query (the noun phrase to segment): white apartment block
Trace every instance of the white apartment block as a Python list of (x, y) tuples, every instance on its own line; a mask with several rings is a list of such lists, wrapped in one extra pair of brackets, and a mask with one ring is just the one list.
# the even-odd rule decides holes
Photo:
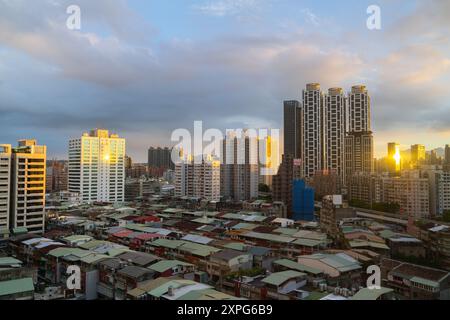
[(11, 182), (10, 229), (21, 228), (25, 228), (32, 233), (43, 233), (45, 229), (45, 211), (46, 177), (46, 146), (38, 146), (35, 140), (20, 140), (18, 147), (12, 149)]
[(361, 85), (353, 86), (351, 91), (348, 96), (348, 133), (357, 132), (371, 132), (371, 100), (368, 91), (366, 87)]
[(345, 158), (345, 154), (344, 150), (346, 123), (345, 119), (346, 99), (343, 89), (339, 88), (331, 88), (325, 96), (324, 101), (324, 142), (325, 146), (324, 169), (336, 172), (343, 182)]
[(180, 197), (192, 197), (204, 199), (210, 201), (220, 201), (220, 161), (214, 159), (208, 156), (200, 161), (194, 162), (191, 156), (187, 159), (175, 164), (175, 196)]
[(11, 149), (11, 145), (0, 145), (0, 239), (3, 233), (9, 230), (10, 201), (11, 175), (11, 160), (12, 156)]
[(303, 100), (302, 117), (303, 121), (302, 132), (302, 169), (304, 177), (312, 177), (317, 172), (323, 170), (324, 160), (324, 136), (323, 132), (324, 128), (323, 121), (323, 109), (324, 97), (319, 84), (308, 84), (305, 91), (303, 89)]
[(120, 203), (125, 201), (125, 164), (126, 144), (125, 140), (114, 134), (109, 134), (108, 130), (95, 129), (88, 133), (84, 133), (81, 138), (69, 140), (69, 192), (79, 193), (82, 199), (83, 203), (101, 202), (114, 203)]

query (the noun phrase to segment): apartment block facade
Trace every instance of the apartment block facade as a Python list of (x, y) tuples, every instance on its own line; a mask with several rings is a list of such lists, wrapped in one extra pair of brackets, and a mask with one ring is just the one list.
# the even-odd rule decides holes
[(84, 203), (102, 202), (115, 203), (119, 203), (124, 202), (125, 190), (125, 160), (126, 144), (125, 140), (114, 134), (109, 134), (109, 130), (101, 130), (97, 129), (85, 134), (81, 138), (69, 140), (69, 191), (79, 193)]

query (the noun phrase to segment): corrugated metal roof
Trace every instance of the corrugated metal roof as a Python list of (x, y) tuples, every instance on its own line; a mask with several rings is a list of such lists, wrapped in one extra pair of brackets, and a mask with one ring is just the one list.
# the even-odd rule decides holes
[(34, 287), (33, 280), (32, 278), (22, 278), (24, 279), (19, 279), (0, 282), (0, 296), (4, 296), (21, 293), (34, 291)]
[(277, 265), (283, 266), (287, 268), (316, 275), (322, 273), (322, 271), (318, 269), (301, 264), (297, 263), (297, 262), (286, 259), (282, 259), (274, 262), (274, 264), (279, 264)]
[(382, 295), (395, 291), (393, 289), (380, 287), (382, 288), (378, 289), (374, 289), (364, 288), (362, 289), (352, 297), (352, 300), (358, 300), (371, 301), (379, 299)]
[(286, 271), (285, 271), (274, 273), (267, 277), (262, 280), (262, 282), (278, 286), (282, 285), (282, 284), (291, 279), (299, 277), (306, 276), (306, 274), (301, 272), (290, 270)]
[(148, 267), (149, 269), (162, 273), (166, 271), (175, 267), (180, 266), (193, 267), (194, 265), (184, 262), (177, 260), (162, 260)]
[(182, 238), (182, 240), (188, 241), (201, 244), (207, 244), (213, 241), (213, 239), (206, 237), (197, 235), (189, 234)]
[(19, 260), (12, 257), (0, 257), (0, 267), (10, 266), (11, 267), (20, 267), (23, 263), (23, 262)]
[(242, 234), (242, 236), (264, 240), (276, 242), (285, 243), (289, 243), (294, 242), (295, 238), (265, 233), (248, 232), (244, 234)]

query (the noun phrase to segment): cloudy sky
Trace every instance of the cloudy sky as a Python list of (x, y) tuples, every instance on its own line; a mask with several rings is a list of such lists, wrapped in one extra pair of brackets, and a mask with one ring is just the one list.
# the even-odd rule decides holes
[[(366, 84), (372, 95), (372, 110), (377, 156), (383, 156), (388, 141), (397, 141), (407, 148), (410, 144), (421, 143), (432, 149), (450, 142), (450, 0), (340, 0), (170, 0), (0, 0), (0, 143), (15, 143), (16, 139), (33, 137), (48, 146), (49, 157), (66, 158), (67, 140), (91, 128), (100, 127), (108, 128), (127, 138), (128, 152), (136, 161), (145, 161), (147, 147), (151, 145), (169, 145), (171, 132), (178, 128), (192, 129), (194, 120), (203, 120), (205, 128), (280, 127), (282, 120), (282, 100), (300, 98), (302, 88), (309, 82), (320, 82), (324, 89), (341, 85), (348, 91), (353, 84)], [(367, 8), (372, 3), (381, 7), (382, 30), (372, 32), (366, 28)], [(66, 28), (67, 7), (73, 3), (81, 8), (81, 30), (73, 31)]]

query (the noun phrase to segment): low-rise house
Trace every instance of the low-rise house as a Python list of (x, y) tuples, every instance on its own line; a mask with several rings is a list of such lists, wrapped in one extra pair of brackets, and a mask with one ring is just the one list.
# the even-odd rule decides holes
[(125, 261), (129, 264), (135, 265), (136, 266), (145, 268), (148, 267), (156, 262), (160, 260), (160, 258), (154, 255), (146, 253), (133, 251), (129, 251), (122, 254), (115, 256), (118, 258)]
[(383, 259), (381, 263), (382, 281), (384, 285), (394, 289), (397, 297), (401, 299), (422, 300), (450, 300), (450, 273), (446, 271), (418, 265), (398, 261), (389, 259)]
[(248, 253), (252, 254), (253, 260), (253, 268), (258, 268), (262, 269), (271, 270), (272, 268), (272, 262), (277, 259), (274, 255), (274, 251), (272, 249), (263, 247), (251, 247), (248, 249)]
[(394, 258), (411, 258), (411, 257), (415, 258), (424, 259), (426, 256), (426, 250), (424, 245), (422, 241), (418, 239), (411, 237), (405, 237), (400, 236), (396, 237), (392, 237), (386, 240), (391, 250), (391, 257)]
[(312, 268), (320, 270), (325, 274), (328, 284), (348, 288), (359, 287), (361, 280), (361, 265), (359, 262), (348, 255), (343, 253), (337, 254), (317, 254), (306, 256), (302, 256), (298, 257), (298, 262), (299, 264), (308, 266)]
[(163, 277), (180, 276), (186, 278), (190, 275), (194, 276), (195, 269), (196, 269), (194, 265), (189, 263), (184, 262), (177, 260), (162, 260), (148, 267), (151, 271), (152, 270), (157, 273), (158, 276)]
[(212, 281), (217, 283), (221, 286), (225, 276), (226, 276), (233, 272), (244, 270), (252, 269), (253, 263), (252, 255), (249, 253), (242, 252), (229, 249), (226, 249), (219, 252), (212, 254), (207, 264), (207, 271), (210, 276)]
[(310, 281), (311, 282), (315, 279), (319, 279), (323, 277), (325, 273), (321, 270), (316, 268), (301, 264), (297, 262), (291, 260), (285, 259), (281, 259), (279, 260), (275, 260), (273, 263), (273, 267), (275, 272), (291, 270), (297, 271), (303, 273), (305, 273)]
[(22, 261), (12, 257), (0, 257), (0, 281), (4, 281), (16, 279), (27, 278), (32, 278), (34, 283), (36, 283), (38, 278), (37, 273), (37, 268), (30, 268), (23, 265)]
[(155, 272), (149, 269), (135, 266), (127, 266), (117, 271), (116, 276), (115, 282), (116, 298), (121, 300), (126, 298), (127, 292), (132, 290), (136, 288), (138, 284), (151, 279), (155, 278)]
[(261, 280), (267, 285), (268, 293), (268, 298), (279, 299), (283, 299), (282, 295), (288, 295), (294, 292), (307, 284), (307, 277), (305, 273), (298, 272), (298, 271), (289, 270), (285, 271), (273, 273), (269, 276)]
[(237, 298), (227, 294), (216, 291), (211, 286), (190, 280), (175, 278), (159, 278), (152, 281), (149, 281), (140, 285), (135, 289), (128, 292), (128, 299), (135, 300), (232, 300)]

